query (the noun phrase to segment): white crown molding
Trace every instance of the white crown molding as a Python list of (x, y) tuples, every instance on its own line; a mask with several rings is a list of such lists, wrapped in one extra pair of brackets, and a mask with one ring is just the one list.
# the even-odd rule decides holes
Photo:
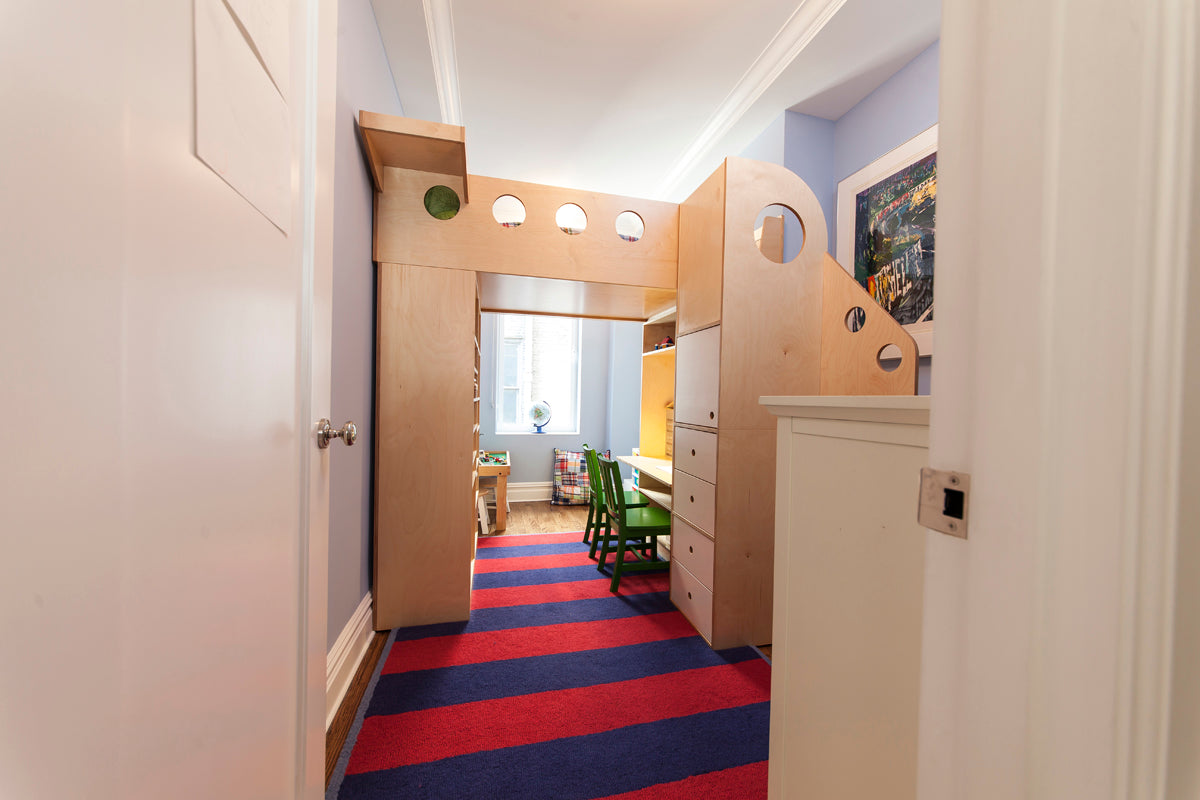
[(454, 27), (451, 0), (423, 0), (423, 6), (442, 123), (462, 126), (462, 114), (456, 55)]
[(844, 5), (847, 0), (805, 0), (779, 30), (705, 124), (696, 138), (672, 168), (658, 190), (658, 197), (670, 197), (680, 182), (712, 149), (733, 127)]

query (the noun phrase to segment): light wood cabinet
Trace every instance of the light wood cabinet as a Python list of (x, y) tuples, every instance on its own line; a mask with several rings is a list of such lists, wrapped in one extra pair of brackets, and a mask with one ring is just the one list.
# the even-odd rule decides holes
[(716, 427), (719, 422), (720, 366), (720, 326), (714, 326), (697, 332), (681, 336), (677, 345), (676, 397), (675, 423)]
[(670, 423), (674, 398), (677, 348), (674, 344), (663, 346), (663, 341), (669, 338), (674, 343), (676, 332), (676, 311), (672, 308), (647, 321), (643, 326), (641, 416), (639, 439), (639, 453), (644, 457), (664, 459), (670, 458), (673, 432)]
[[(826, 253), (826, 223), (814, 194), (797, 176), (779, 167), (731, 157), (680, 206), (678, 297), (678, 338), (676, 361), (673, 520), (695, 550), (694, 535), (708, 538), (702, 569), (694, 559), (675, 558), (671, 598), (715, 648), (770, 643), (772, 636), (775, 420), (757, 401), (763, 395), (816, 395), (832, 393), (912, 393), (915, 387), (915, 349), (906, 335)], [(756, 242), (755, 218), (764, 207), (785, 204), (799, 215), (806, 236), (798, 256), (786, 265), (766, 257)], [(885, 372), (875, 358), (881, 346), (894, 341), (905, 349), (906, 361), (902, 374)], [(849, 331), (843, 323), (848, 309), (861, 306), (871, 321), (860, 331)]]
[(468, 619), (478, 477), (475, 469), (478, 446), (478, 294), (474, 272), (392, 264), (379, 265), (377, 383), (377, 424), (374, 553), (374, 629)]

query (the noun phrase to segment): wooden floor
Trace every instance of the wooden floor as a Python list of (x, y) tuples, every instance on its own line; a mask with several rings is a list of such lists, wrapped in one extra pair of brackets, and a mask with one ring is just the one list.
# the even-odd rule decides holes
[[(511, 534), (548, 533), (583, 531), (586, 525), (589, 505), (566, 506), (554, 505), (547, 501), (535, 502), (512, 502), (508, 513), (506, 530), (498, 533)], [(497, 533), (493, 523), (490, 527), (492, 533)]]

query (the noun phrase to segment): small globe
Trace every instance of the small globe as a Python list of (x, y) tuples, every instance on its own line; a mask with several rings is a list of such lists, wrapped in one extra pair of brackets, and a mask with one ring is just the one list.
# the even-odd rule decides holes
[(531, 407), (529, 413), (529, 417), (532, 424), (540, 429), (550, 421), (551, 417), (551, 407), (545, 400), (534, 403)]

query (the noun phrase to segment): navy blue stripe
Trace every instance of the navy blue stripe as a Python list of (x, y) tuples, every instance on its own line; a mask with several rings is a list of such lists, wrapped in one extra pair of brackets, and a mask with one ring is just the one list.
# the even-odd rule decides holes
[(539, 604), (473, 610), (469, 622), (439, 623), (398, 629), (396, 641), (408, 641), (437, 636), (485, 632), (548, 625), (617, 619), (674, 610), (667, 591), (624, 596), (626, 595)]
[(404, 798), (408, 800), (480, 797), (481, 786), (490, 800), (581, 800), (636, 790), (701, 774), (762, 761), (768, 758), (769, 701), (755, 704), (626, 727), (607, 732), (458, 756), (418, 765), (345, 776), (339, 797), (345, 800), (368, 798)]
[(571, 653), (547, 655), (386, 675), (382, 675), (366, 716), (394, 714), (457, 704), (638, 679), (683, 670), (738, 663), (759, 657), (750, 647), (715, 652), (698, 636)]
[(585, 545), (580, 542), (570, 542), (566, 543), (525, 545), (481, 548), (477, 550), (476, 558), (486, 560), (490, 559), (550, 555), (588, 552), (589, 545)]
[(478, 574), (474, 576), (473, 589), (481, 589), (509, 587), (569, 582), (598, 579), (603, 577), (594, 565), (579, 565), (581, 566), (523, 570)]

